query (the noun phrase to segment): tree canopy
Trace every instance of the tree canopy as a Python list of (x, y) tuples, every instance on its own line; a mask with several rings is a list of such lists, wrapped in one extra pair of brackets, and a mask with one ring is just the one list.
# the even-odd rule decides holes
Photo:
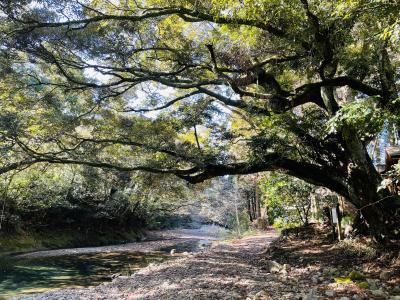
[(381, 179), (366, 151), (367, 144), (382, 128), (384, 121), (397, 122), (400, 109), (398, 93), (399, 43), (399, 21), (400, 5), (397, 1), (371, 0), (316, 1), (312, 0), (281, 1), (273, 0), (242, 1), (236, 0), (178, 1), (139, 0), (135, 1), (91, 0), (82, 1), (21, 0), (1, 4), (0, 95), (1, 173), (43, 162), (58, 164), (76, 164), (127, 171), (145, 171), (175, 175), (191, 183), (198, 183), (216, 176), (245, 174), (279, 170), (313, 184), (324, 186), (345, 197), (359, 209), (375, 234), (384, 235), (390, 234), (382, 224), (394, 224), (399, 221), (397, 197), (385, 189), (378, 191)]

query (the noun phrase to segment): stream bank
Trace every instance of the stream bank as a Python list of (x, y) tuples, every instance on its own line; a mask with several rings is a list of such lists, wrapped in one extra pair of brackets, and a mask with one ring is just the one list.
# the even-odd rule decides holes
[(106, 299), (155, 299), (175, 300), (184, 299), (245, 299), (249, 293), (257, 291), (264, 287), (271, 275), (257, 266), (269, 244), (278, 237), (278, 233), (272, 230), (262, 234), (228, 242), (220, 242), (205, 250), (194, 254), (190, 254), (173, 260), (168, 260), (160, 264), (152, 265), (142, 269), (130, 276), (121, 276), (109, 283), (105, 283), (92, 288), (67, 289), (39, 294), (23, 296), (18, 299), (31, 300), (36, 299), (45, 300)]
[[(217, 226), (206, 225), (196, 229), (181, 229), (147, 232), (146, 241), (129, 243), (119, 245), (51, 250), (40, 251), (6, 256), (0, 259), (0, 299), (27, 294), (44, 292), (62, 288), (95, 286), (105, 282), (110, 282), (113, 277), (121, 275), (128, 276), (151, 264), (158, 264), (167, 260), (175, 259), (192, 252), (196, 252), (208, 247), (214, 242), (226, 236), (226, 230)], [(174, 255), (170, 254), (173, 248)]]
[(23, 296), (19, 299), (28, 300), (136, 300), (142, 299), (153, 300), (200, 300), (204, 299), (257, 300), (290, 300), (294, 299), (313, 300), (337, 299), (344, 300), (388, 299), (393, 300), (400, 300), (400, 257), (398, 251), (382, 254), (372, 252), (369, 244), (362, 240), (348, 240), (341, 242), (333, 241), (329, 236), (329, 228), (316, 225), (298, 229), (293, 232), (286, 232), (281, 236), (273, 229), (261, 234), (227, 242), (219, 242), (203, 251), (163, 262), (159, 264), (151, 264), (129, 276), (119, 276), (111, 282), (88, 288), (66, 289), (39, 294)]

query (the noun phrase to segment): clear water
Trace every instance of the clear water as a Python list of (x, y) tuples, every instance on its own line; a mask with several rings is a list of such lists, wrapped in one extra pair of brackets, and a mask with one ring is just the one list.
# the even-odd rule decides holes
[(161, 251), (148, 254), (113, 252), (115, 253), (104, 253), (73, 255), (39, 258), (14, 258), (11, 256), (6, 256), (0, 257), (0, 300), (4, 299), (8, 299), (14, 296), (26, 294), (37, 293), (64, 288), (96, 286), (104, 282), (111, 282), (113, 274), (119, 274), (123, 276), (128, 276), (152, 263), (160, 263), (168, 259), (179, 257), (179, 254), (172, 257), (169, 253), (173, 248), (179, 253), (186, 251), (190, 252), (194, 252), (210, 245), (212, 241), (206, 240), (199, 240), (197, 241), (180, 243), (172, 247), (160, 249)]
[(136, 271), (152, 263), (159, 263), (171, 257), (165, 253), (158, 253), (147, 254), (117, 253), (104, 253), (53, 257), (29, 259), (13, 259), (9, 257), (0, 258), (0, 299), (7, 299), (18, 295), (42, 292), (61, 288), (74, 287), (85, 287), (97, 285), (101, 283), (111, 281), (112, 274), (130, 275)]

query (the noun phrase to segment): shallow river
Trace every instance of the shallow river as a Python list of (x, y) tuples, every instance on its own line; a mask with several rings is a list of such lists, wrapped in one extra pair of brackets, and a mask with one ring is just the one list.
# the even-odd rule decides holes
[(1, 268), (0, 279), (0, 295), (4, 298), (22, 294), (43, 292), (53, 289), (69, 287), (79, 287), (96, 285), (111, 280), (112, 275), (118, 273), (122, 275), (129, 275), (137, 270), (146, 266), (150, 263), (158, 263), (172, 256), (162, 253), (146, 254), (118, 253), (74, 255), (41, 258), (23, 259), (13, 260), (9, 259), (0, 261)]
[[(71, 287), (88, 287), (111, 281), (115, 274), (126, 276), (131, 274), (138, 270), (147, 266), (151, 263), (159, 263), (167, 259), (173, 259), (180, 256), (183, 251), (195, 252), (209, 246), (212, 241), (220, 238), (220, 234), (215, 234), (208, 236), (209, 227), (205, 226), (200, 229), (192, 230), (170, 231), (175, 234), (171, 237), (163, 233), (161, 242), (167, 240), (168, 244), (158, 247), (157, 251), (150, 251), (142, 254), (134, 249), (139, 249), (145, 244), (160, 243), (160, 241), (127, 244), (115, 246), (116, 251), (112, 252), (113, 246), (104, 247), (107, 251), (91, 252), (85, 254), (85, 248), (77, 249), (75, 254), (60, 255), (56, 255), (29, 257), (6, 256), (0, 257), (0, 299), (6, 299), (23, 294), (38, 293), (56, 289)], [(172, 248), (177, 254), (173, 255), (169, 254)], [(45, 252), (37, 252), (40, 254)]]

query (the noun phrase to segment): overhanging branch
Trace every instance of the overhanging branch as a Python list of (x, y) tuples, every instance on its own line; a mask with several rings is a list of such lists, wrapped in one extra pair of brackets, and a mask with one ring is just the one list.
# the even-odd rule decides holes
[(305, 162), (301, 162), (285, 158), (277, 154), (270, 154), (264, 157), (263, 161), (257, 162), (244, 162), (228, 164), (209, 164), (202, 168), (200, 172), (181, 174), (178, 171), (175, 175), (193, 184), (201, 182), (215, 177), (227, 175), (244, 175), (267, 171), (274, 171), (278, 170), (283, 171), (290, 175), (304, 180), (312, 184), (317, 185), (324, 186), (345, 196), (348, 196), (348, 191), (344, 182), (338, 180), (339, 176), (334, 175), (338, 173), (336, 169), (324, 167)]

